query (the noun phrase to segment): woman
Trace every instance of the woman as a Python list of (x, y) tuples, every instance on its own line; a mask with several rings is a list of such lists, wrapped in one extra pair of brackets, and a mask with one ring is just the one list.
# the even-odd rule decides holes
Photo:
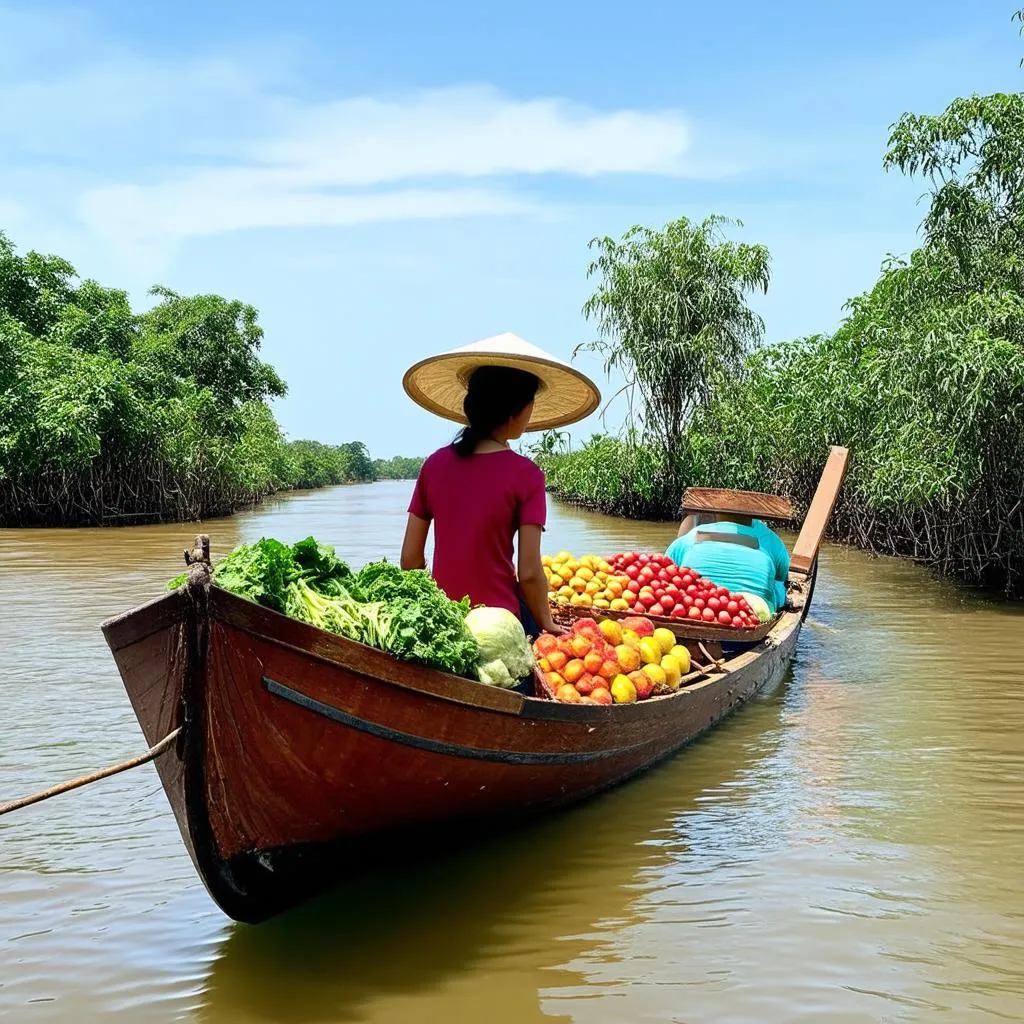
[[(454, 442), (431, 454), (421, 469), (410, 505), (401, 559), (403, 569), (426, 568), (425, 546), (431, 523), (434, 528), (433, 577), (453, 601), (468, 596), (472, 605), (505, 607), (521, 618), (528, 635), (535, 637), (540, 631), (561, 632), (552, 618), (541, 560), (541, 539), (547, 518), (544, 473), (530, 460), (512, 451), (508, 444), (528, 430), (546, 429), (575, 421), (592, 412), (601, 399), (596, 387), (576, 370), (512, 335), (503, 335), (418, 363), (407, 374), (403, 385), (416, 402), (444, 417), (466, 423)], [(513, 562), (513, 548), (518, 540), (517, 566)]]

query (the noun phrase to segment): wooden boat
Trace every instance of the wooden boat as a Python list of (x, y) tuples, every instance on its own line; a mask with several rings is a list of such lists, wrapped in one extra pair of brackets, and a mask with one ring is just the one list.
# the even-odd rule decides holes
[(233, 918), (254, 923), (283, 910), (387, 854), (409, 860), (428, 844), (447, 842), (585, 798), (635, 775), (678, 750), (781, 675), (791, 657), (813, 593), (817, 552), (845, 470), (846, 450), (833, 449), (793, 553), (789, 603), (767, 637), (732, 653), (710, 640), (703, 646), (716, 662), (689, 675), (677, 693), (627, 706), (569, 705), (499, 689), (414, 665), (267, 610), (210, 584), (208, 550), (193, 552), (188, 585), (103, 624), (103, 629), (145, 737), (152, 746), (181, 725), (175, 745), (155, 759), (158, 773), (197, 871), (217, 904)]

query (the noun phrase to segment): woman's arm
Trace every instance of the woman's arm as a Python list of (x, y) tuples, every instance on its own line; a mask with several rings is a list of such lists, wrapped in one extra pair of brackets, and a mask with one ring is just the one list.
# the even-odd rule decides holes
[(518, 577), (521, 596), (541, 629), (547, 632), (559, 634), (563, 631), (553, 620), (549, 603), (547, 581), (544, 574), (541, 559), (541, 549), (542, 527), (535, 525), (525, 525), (519, 528), (518, 543)]
[(430, 522), (410, 513), (408, 517), (407, 525), (401, 551), (400, 565), (403, 570), (418, 569), (426, 568), (425, 548)]

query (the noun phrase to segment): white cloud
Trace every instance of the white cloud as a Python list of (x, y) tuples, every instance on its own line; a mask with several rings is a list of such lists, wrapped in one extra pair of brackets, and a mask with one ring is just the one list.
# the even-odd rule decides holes
[[(168, 244), (186, 237), (255, 228), (351, 224), (365, 221), (517, 213), (538, 205), (518, 197), (509, 179), (522, 175), (688, 174), (686, 158), (690, 140), (686, 122), (678, 112), (597, 111), (555, 99), (519, 101), (482, 86), (420, 92), (400, 99), (352, 98), (304, 108), (293, 104), (286, 124), (273, 134), (240, 140), (231, 166), (201, 166), (148, 183), (110, 184), (86, 190), (78, 204), (79, 214), (93, 230), (123, 245)], [(461, 187), (458, 181), (500, 178), (500, 182), (485, 190)], [(390, 192), (398, 183), (416, 185)]]
[(368, 222), (520, 213), (530, 209), (529, 204), (495, 191), (467, 189), (409, 189), (354, 195), (333, 195), (325, 192), (296, 190), (285, 184), (269, 186), (257, 174), (248, 179), (244, 171), (221, 175), (213, 172), (175, 183), (146, 187), (132, 185), (91, 190), (81, 200), (81, 214), (95, 231), (132, 245), (163, 244), (186, 237), (218, 234), (239, 229), (310, 226), (342, 226)]

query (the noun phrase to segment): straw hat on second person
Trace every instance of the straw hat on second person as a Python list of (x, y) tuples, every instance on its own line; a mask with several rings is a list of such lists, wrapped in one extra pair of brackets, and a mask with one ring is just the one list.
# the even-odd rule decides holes
[(537, 376), (541, 382), (527, 430), (538, 431), (571, 424), (586, 417), (599, 406), (601, 398), (598, 388), (588, 377), (570, 365), (510, 333), (504, 333), (419, 361), (405, 373), (403, 384), (406, 392), (417, 404), (448, 420), (465, 423), (463, 404), (470, 376), (479, 366), (506, 366), (525, 370)]

